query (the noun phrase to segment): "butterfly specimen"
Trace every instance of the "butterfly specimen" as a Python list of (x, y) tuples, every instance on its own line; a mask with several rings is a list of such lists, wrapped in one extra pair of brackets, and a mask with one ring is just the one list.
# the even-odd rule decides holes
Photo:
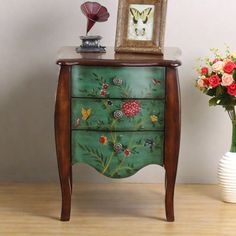
[(81, 112), (83, 117), (82, 118), (83, 120), (87, 120), (90, 116), (91, 114), (91, 110), (92, 112), (91, 108), (87, 109), (87, 110), (84, 108), (82, 108)]
[(146, 33), (146, 27), (151, 13), (153, 9), (154, 8), (150, 8), (150, 7), (145, 9), (141, 12), (135, 8), (132, 8), (131, 6), (130, 10), (130, 14), (131, 12), (134, 28), (134, 29), (136, 36), (144, 36)]

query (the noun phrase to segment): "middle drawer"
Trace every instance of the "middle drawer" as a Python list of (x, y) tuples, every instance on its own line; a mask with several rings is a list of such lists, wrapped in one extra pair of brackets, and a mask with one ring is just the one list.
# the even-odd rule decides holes
[(71, 129), (90, 130), (107, 130), (120, 131), (124, 130), (128, 131), (147, 130), (164, 130), (164, 100), (126, 99), (100, 99), (78, 98), (71, 98)]

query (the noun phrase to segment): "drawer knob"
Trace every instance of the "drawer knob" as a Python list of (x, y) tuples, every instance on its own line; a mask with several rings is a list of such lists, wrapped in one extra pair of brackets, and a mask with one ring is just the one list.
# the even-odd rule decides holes
[(123, 116), (123, 112), (120, 110), (118, 110), (114, 112), (113, 115), (115, 119), (121, 119)]
[(117, 143), (113, 145), (113, 147), (116, 152), (120, 152), (123, 148), (122, 144), (118, 143)]
[(117, 86), (121, 86), (123, 82), (122, 80), (116, 77), (114, 78), (113, 79), (113, 84)]

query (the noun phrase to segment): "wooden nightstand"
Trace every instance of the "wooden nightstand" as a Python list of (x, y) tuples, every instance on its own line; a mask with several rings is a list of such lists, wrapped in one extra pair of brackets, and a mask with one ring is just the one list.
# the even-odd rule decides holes
[(61, 220), (67, 222), (70, 218), (72, 183), (72, 165), (76, 163), (85, 163), (91, 166), (104, 175), (113, 178), (122, 178), (130, 176), (149, 164), (157, 164), (164, 167), (166, 171), (166, 197), (165, 201), (167, 221), (174, 221), (173, 201), (178, 159), (180, 138), (180, 107), (178, 77), (176, 68), (182, 63), (175, 58), (180, 54), (178, 48), (167, 49), (164, 57), (153, 55), (125, 54), (115, 54), (111, 48), (106, 54), (77, 54), (74, 47), (63, 47), (59, 54), (59, 58), (57, 62), (61, 67), (58, 85), (55, 112), (55, 127), (56, 147), (62, 195), (62, 205)]

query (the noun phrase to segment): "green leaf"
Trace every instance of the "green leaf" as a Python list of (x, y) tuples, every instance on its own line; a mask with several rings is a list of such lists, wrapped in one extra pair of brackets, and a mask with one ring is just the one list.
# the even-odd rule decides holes
[(210, 89), (205, 93), (210, 96), (215, 96), (216, 94), (216, 90), (214, 87), (213, 89)]
[(91, 74), (97, 78), (99, 76), (95, 73), (93, 73)]
[(236, 82), (236, 70), (234, 70), (233, 77)]
[(217, 87), (216, 90), (216, 95), (217, 97), (222, 95), (224, 91), (221, 85)]
[(209, 106), (214, 106), (219, 105), (217, 103), (218, 99), (219, 98), (215, 97), (209, 100)]

